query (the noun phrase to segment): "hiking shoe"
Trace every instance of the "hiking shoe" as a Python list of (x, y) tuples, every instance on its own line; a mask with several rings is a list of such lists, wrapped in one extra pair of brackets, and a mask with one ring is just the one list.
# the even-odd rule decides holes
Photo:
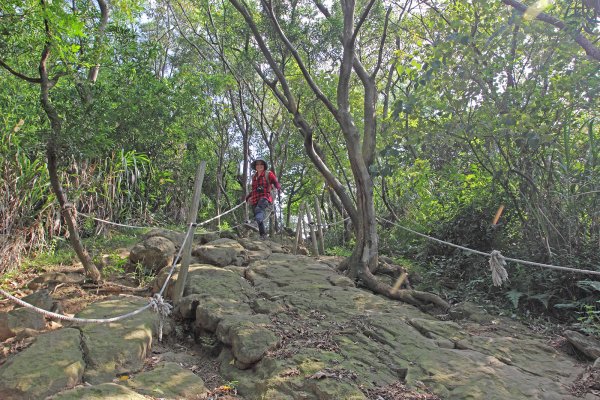
[(261, 234), (259, 239), (262, 241), (268, 240), (266, 239), (268, 238), (266, 234), (263, 234), (262, 236)]
[(256, 221), (249, 221), (251, 220), (244, 222), (244, 226), (257, 232), (259, 231), (258, 226)]

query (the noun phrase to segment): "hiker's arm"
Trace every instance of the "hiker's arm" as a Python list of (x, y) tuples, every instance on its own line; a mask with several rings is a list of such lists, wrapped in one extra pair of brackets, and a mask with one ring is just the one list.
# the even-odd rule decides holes
[(281, 186), (277, 178), (273, 172), (271, 170), (270, 173), (270, 178), (273, 183), (274, 181), (274, 187), (275, 185), (276, 189), (280, 191), (281, 190)]

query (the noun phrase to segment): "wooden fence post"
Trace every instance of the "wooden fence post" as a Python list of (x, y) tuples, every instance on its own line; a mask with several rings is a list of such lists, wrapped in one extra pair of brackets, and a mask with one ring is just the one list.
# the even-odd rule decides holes
[(294, 251), (294, 255), (296, 255), (298, 251), (299, 247), (300, 240), (302, 237), (302, 229), (303, 211), (303, 207), (302, 203), (299, 207), (298, 212), (298, 216), (296, 228), (296, 237)]
[(319, 202), (317, 196), (314, 196), (315, 204), (315, 210), (317, 223), (317, 227), (319, 250), (320, 254), (325, 254), (324, 236), (323, 234), (321, 210)]
[[(194, 232), (192, 231), (191, 236), (185, 243), (182, 253), (182, 258), (178, 275), (173, 294), (173, 301), (174, 305), (178, 305), (182, 297), (188, 272), (194, 236)], [(193, 198), (190, 208), (190, 212), (188, 216), (188, 229), (191, 223), (192, 225), (196, 223), (204, 176), (206, 168), (206, 161), (201, 161), (196, 173), (195, 180), (195, 184)]]
[(309, 208), (307, 203), (305, 209), (306, 213), (308, 222), (309, 229), (312, 245), (314, 255), (318, 257), (319, 255), (317, 240), (314, 227), (313, 224), (310, 207)]

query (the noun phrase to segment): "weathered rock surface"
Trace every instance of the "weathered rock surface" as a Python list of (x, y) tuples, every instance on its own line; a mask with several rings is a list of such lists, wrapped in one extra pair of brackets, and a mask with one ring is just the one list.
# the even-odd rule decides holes
[(191, 399), (198, 398), (209, 391), (202, 380), (202, 379), (190, 371), (173, 362), (159, 363), (153, 370), (137, 374), (131, 379), (126, 381), (127, 386), (137, 392), (154, 398), (175, 399)]
[(44, 329), (46, 325), (44, 316), (32, 310), (25, 308), (18, 308), (6, 313), (0, 314), (0, 341), (2, 341), (15, 336), (22, 332), (29, 330), (33, 330), (35, 331)]
[[(423, 383), (444, 399), (572, 399), (568, 387), (581, 369), (575, 362), (543, 343), (540, 337), (519, 338), (502, 325), (513, 321), (497, 321), (485, 329), (437, 320), (413, 307), (388, 300), (356, 288), (347, 279), (340, 279), (331, 267), (306, 257), (274, 254), (268, 259), (251, 263), (245, 275), (253, 286), (254, 293), (244, 292), (252, 311), (236, 306), (238, 321), (259, 312), (272, 321), (264, 327), (278, 334), (280, 345), (268, 352), (248, 370), (248, 360), (241, 360), (234, 346), (226, 346), (220, 357), (222, 373), (230, 379), (239, 381), (240, 392), (250, 397), (308, 399), (335, 398), (364, 398), (361, 387), (385, 386), (401, 380), (416, 388)], [(230, 308), (224, 307), (220, 310), (230, 315), (217, 322), (216, 331), (228, 331), (220, 326), (235, 316)], [(222, 303), (229, 304), (222, 290), (212, 292)], [(239, 304), (239, 294), (231, 293), (228, 300)], [(211, 292), (211, 287), (204, 287), (204, 296)], [(317, 380), (315, 376), (336, 376)], [(211, 329), (215, 325), (205, 325), (204, 329)], [(227, 345), (229, 339), (220, 338)], [(204, 307), (200, 300), (197, 307)], [(261, 309), (256, 307), (260, 299)]]
[(51, 397), (47, 400), (109, 400), (148, 400), (148, 397), (137, 393), (133, 390), (118, 384), (112, 383), (104, 383), (94, 386), (78, 387), (74, 389), (62, 392)]
[(591, 337), (582, 334), (578, 332), (574, 331), (566, 330), (564, 334), (568, 341), (586, 356), (593, 360), (600, 358), (600, 342)]
[(132, 249), (129, 256), (129, 271), (134, 270), (137, 264), (142, 265), (146, 271), (156, 273), (165, 266), (171, 265), (175, 256), (176, 247), (173, 241), (163, 236), (151, 236), (135, 246)]
[[(228, 380), (235, 381), (240, 394), (245, 399), (286, 400), (367, 399), (369, 389), (395, 386), (401, 381), (418, 392), (427, 387), (442, 399), (526, 399), (563, 400), (576, 399), (572, 385), (586, 375), (591, 382), (594, 374), (584, 372), (592, 366), (577, 362), (548, 345), (544, 339), (515, 322), (483, 313), (473, 304), (463, 304), (453, 315), (458, 321), (440, 320), (412, 306), (393, 301), (357, 288), (352, 280), (337, 274), (332, 259), (323, 262), (308, 257), (285, 254), (283, 249), (269, 242), (221, 240), (199, 250), (198, 254), (219, 250), (210, 256), (202, 255), (213, 264), (191, 264), (178, 314), (189, 321), (200, 348), (216, 354), (221, 374)], [(56, 394), (55, 399), (83, 399), (200, 398), (208, 392), (203, 381), (191, 372), (174, 363), (162, 362), (149, 371), (141, 371), (152, 344), (155, 315), (144, 312), (130, 319), (107, 325), (88, 325), (40, 335), (32, 346), (11, 358), (0, 370), (0, 399), (43, 398), (84, 382), (94, 384), (90, 387), (78, 387)], [(146, 304), (147, 299), (121, 297), (91, 305), (78, 316), (98, 318), (123, 314)], [(591, 400), (600, 398), (593, 382), (587, 384), (583, 398)], [(45, 360), (62, 366), (55, 375), (46, 377)], [(156, 280), (155, 289), (160, 290), (168, 272), (165, 268)], [(29, 384), (28, 376), (45, 377), (40, 387)], [(252, 253), (248, 267), (222, 264), (244, 264), (239, 260)], [(132, 374), (128, 381), (115, 381), (115, 377), (124, 373)], [(164, 360), (180, 360), (176, 354), (165, 353)], [(189, 354), (184, 365), (192, 364)]]
[[(145, 359), (150, 349), (157, 318), (154, 313), (144, 312), (132, 317), (119, 321), (106, 324), (87, 324), (80, 327), (82, 339), (82, 345), (88, 361), (84, 376), (86, 382), (94, 384), (110, 381), (115, 378), (118, 374), (138, 371), (143, 367)], [(127, 314), (144, 306), (148, 303), (147, 299), (132, 297), (121, 297), (93, 304), (75, 316), (81, 318), (100, 319)]]
[(229, 265), (242, 265), (246, 260), (246, 252), (244, 247), (236, 241), (228, 238), (223, 238), (195, 247), (192, 251), (192, 255), (197, 257), (202, 261), (211, 264), (223, 267)]
[[(0, 313), (0, 341), (19, 335), (22, 336), (28, 336), (46, 328), (46, 323), (45, 318), (42, 314), (16, 304), (14, 309), (6, 313)], [(43, 289), (22, 298), (23, 301), (40, 309), (60, 313), (62, 309), (60, 302), (53, 299), (47, 289)]]
[(0, 396), (3, 400), (42, 399), (63, 389), (72, 387), (81, 382), (85, 367), (84, 357), (81, 348), (81, 334), (79, 330), (70, 328), (64, 328), (59, 331), (55, 331), (39, 335), (31, 346), (10, 359), (0, 367)]
[[(0, 399), (41, 399), (84, 382), (94, 384), (98, 384), (112, 381), (118, 374), (138, 372), (142, 369), (152, 343), (157, 318), (154, 313), (146, 311), (126, 319), (108, 324), (88, 324), (77, 327), (66, 328), (38, 335), (30, 347), (10, 358), (0, 369)], [(132, 297), (117, 297), (93, 304), (77, 315), (77, 317), (103, 319), (126, 314), (139, 309), (148, 303), (147, 299)], [(112, 397), (93, 397), (97, 391), (85, 389), (85, 397), (78, 397), (79, 394), (65, 394), (66, 398), (114, 398)], [(119, 394), (120, 398), (131, 398), (123, 394)]]

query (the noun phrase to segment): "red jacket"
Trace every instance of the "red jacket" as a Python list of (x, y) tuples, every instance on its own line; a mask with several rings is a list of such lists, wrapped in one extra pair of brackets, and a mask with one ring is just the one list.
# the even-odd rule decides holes
[[(266, 171), (260, 174), (257, 171), (252, 177), (252, 188), (251, 193), (247, 195), (246, 199), (252, 206), (256, 205), (261, 198), (266, 198), (271, 204), (273, 201), (271, 194), (271, 190), (273, 185), (279, 190), (282, 188), (276, 177), (273, 171)], [(266, 174), (264, 173), (268, 173), (268, 179)], [(262, 187), (262, 191), (258, 190)]]

